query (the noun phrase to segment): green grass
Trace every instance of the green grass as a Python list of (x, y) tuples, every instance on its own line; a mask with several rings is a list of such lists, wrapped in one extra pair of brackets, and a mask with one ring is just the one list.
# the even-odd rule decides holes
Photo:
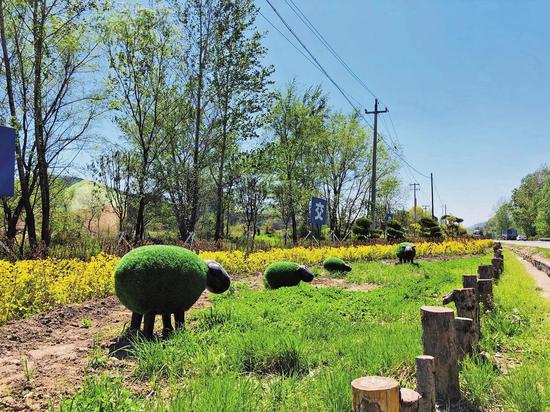
[[(420, 266), (402, 265), (397, 266), (376, 262), (355, 264), (346, 281), (354, 283), (376, 283), (383, 287), (366, 292), (356, 292), (333, 288), (315, 288), (307, 284), (275, 290), (252, 290), (243, 284), (236, 284), (229, 293), (213, 297), (213, 307), (190, 312), (187, 321), (187, 329), (162, 342), (140, 342), (134, 349), (135, 367), (130, 376), (112, 378), (102, 375), (90, 377), (83, 388), (74, 398), (63, 403), (61, 410), (284, 411), (349, 411), (351, 403), (350, 381), (359, 376), (377, 374), (395, 377), (405, 386), (413, 388), (414, 358), (421, 353), (420, 305), (438, 304), (442, 296), (461, 284), (461, 274), (475, 273), (478, 265), (487, 261), (488, 255), (440, 262), (420, 262)], [(502, 405), (505, 410), (542, 411), (548, 400), (548, 350), (544, 344), (548, 340), (547, 304), (534, 293), (534, 286), (520, 264), (507, 253), (505, 274), (495, 292), (497, 309), (483, 320), (484, 336), (481, 349), (487, 353), (465, 361), (461, 377), (468, 399), (479, 406)], [(504, 374), (495, 367), (493, 356), (497, 352), (515, 360), (520, 366)], [(137, 396), (126, 389), (128, 384), (138, 381), (144, 392)]]

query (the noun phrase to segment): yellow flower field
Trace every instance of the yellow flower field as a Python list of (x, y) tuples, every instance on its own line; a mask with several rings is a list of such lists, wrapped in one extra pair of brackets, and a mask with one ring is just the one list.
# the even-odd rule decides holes
[[(101, 254), (87, 262), (74, 259), (52, 259), (19, 261), (15, 263), (0, 260), (0, 324), (46, 310), (56, 305), (81, 302), (88, 299), (108, 296), (113, 293), (113, 272), (119, 257)], [(199, 255), (205, 259), (213, 259), (221, 263), (232, 276), (245, 275), (257, 272), (262, 272), (269, 263), (281, 260), (289, 260), (308, 265), (319, 265), (328, 256), (337, 256), (349, 262), (374, 260), (395, 257), (395, 245), (363, 246), (307, 248), (299, 247), (288, 249), (275, 249), (247, 254), (239, 251), (227, 252), (204, 252)], [(442, 255), (457, 255), (480, 254), (492, 245), (492, 240), (473, 240), (471, 241), (447, 241), (440, 243), (420, 243), (416, 245), (417, 256)]]

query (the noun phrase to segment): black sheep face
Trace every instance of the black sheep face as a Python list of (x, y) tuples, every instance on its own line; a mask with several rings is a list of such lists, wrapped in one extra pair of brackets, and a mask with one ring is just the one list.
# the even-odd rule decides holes
[(228, 290), (230, 285), (230, 278), (228, 274), (220, 264), (212, 260), (206, 260), (208, 268), (206, 284), (206, 289), (213, 293), (222, 293)]
[(413, 260), (416, 254), (416, 251), (415, 246), (406, 246), (403, 253), (405, 262), (413, 262)]
[(306, 282), (310, 282), (314, 279), (314, 275), (312, 271), (306, 266), (302, 265), (298, 268), (298, 272), (302, 281)]

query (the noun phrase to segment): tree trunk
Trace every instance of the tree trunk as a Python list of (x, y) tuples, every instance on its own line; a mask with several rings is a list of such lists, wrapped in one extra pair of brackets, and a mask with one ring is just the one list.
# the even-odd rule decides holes
[(368, 376), (352, 380), (352, 408), (353, 412), (399, 412), (400, 406), (400, 389), (399, 384), (395, 379), (377, 376)]
[(227, 104), (226, 102), (224, 113), (224, 118), (222, 128), (222, 143), (220, 155), (220, 160), (218, 173), (217, 186), (217, 199), (216, 212), (215, 235), (214, 240), (217, 241), (221, 239), (223, 234), (223, 174), (225, 166), (225, 158), (227, 142)]
[(136, 219), (135, 234), (134, 238), (136, 242), (143, 240), (144, 234), (144, 224), (145, 202), (145, 198), (144, 194), (141, 194), (138, 209), (137, 215)]
[(41, 197), (42, 220), (41, 229), (41, 239), (47, 247), (51, 242), (50, 222), (50, 194), (48, 170), (48, 166), (46, 156), (46, 144), (44, 134), (44, 129), (42, 107), (42, 66), (44, 31), (44, 24), (46, 8), (45, 1), (34, 0), (33, 21), (34, 63), (34, 87), (33, 91), (34, 99), (34, 129), (37, 154), (37, 159), (39, 182)]

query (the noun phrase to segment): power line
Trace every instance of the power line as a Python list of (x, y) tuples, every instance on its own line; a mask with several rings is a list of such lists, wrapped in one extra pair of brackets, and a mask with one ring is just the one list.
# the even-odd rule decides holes
[(329, 80), (339, 91), (352, 107), (356, 110), (358, 110), (354, 105), (348, 96), (348, 95), (341, 87), (328, 73), (320, 63), (303, 42), (286, 21), (279, 12), (273, 5), (270, 0), (266, 0), (266, 1), (276, 14), (285, 26), (300, 44), (308, 54), (319, 67), (323, 73)]

